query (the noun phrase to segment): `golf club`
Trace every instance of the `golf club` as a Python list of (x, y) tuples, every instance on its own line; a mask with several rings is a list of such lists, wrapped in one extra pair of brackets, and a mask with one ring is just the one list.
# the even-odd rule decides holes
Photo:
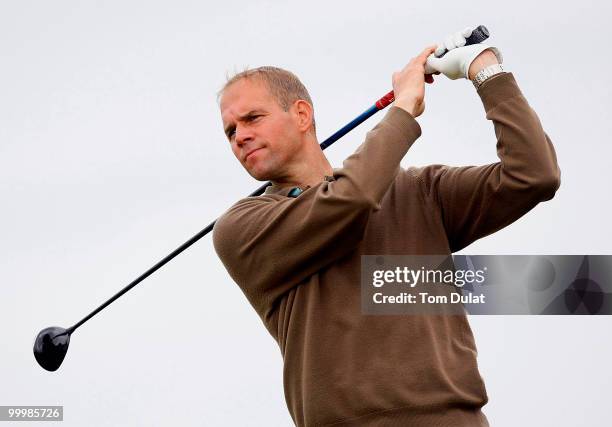
[[(36, 337), (33, 349), (35, 358), (41, 367), (49, 371), (56, 371), (61, 365), (67, 352), (71, 335), (76, 329), (128, 291), (211, 231), (215, 225), (215, 220), (195, 235), (165, 257), (77, 323), (68, 329), (56, 326), (43, 329)], [(394, 92), (390, 91), (378, 100), (373, 105), (320, 144), (321, 150), (325, 149), (377, 112), (385, 108), (394, 101)], [(485, 26), (481, 25), (474, 29), (470, 37), (466, 38), (466, 45), (480, 43), (489, 37), (489, 33)], [(249, 197), (260, 196), (272, 182), (268, 182), (250, 194)]]

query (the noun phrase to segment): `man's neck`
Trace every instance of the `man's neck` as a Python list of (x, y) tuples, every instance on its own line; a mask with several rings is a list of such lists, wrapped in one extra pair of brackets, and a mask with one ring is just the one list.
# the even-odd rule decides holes
[(289, 175), (272, 181), (273, 185), (284, 186), (293, 186), (304, 187), (308, 186), (312, 187), (324, 180), (326, 176), (333, 176), (333, 169), (315, 139), (315, 144), (309, 144), (310, 149), (305, 152), (300, 158), (301, 161), (293, 164)]
[(296, 175), (294, 177), (276, 180), (272, 180), (272, 184), (275, 185), (284, 187), (287, 186), (291, 186), (304, 187), (308, 186), (312, 187), (324, 180), (326, 176), (333, 176), (333, 170), (330, 165), (329, 168), (324, 168), (317, 170), (310, 170), (306, 173)]

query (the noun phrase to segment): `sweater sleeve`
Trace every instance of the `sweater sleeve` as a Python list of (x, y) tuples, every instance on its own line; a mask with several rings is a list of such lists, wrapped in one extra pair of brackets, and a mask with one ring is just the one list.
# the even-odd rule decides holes
[(343, 167), (334, 170), (335, 180), (322, 182), (306, 190), (296, 199), (273, 194), (244, 198), (235, 204), (217, 220), (213, 230), (213, 244), (218, 255), (231, 277), (241, 288), (253, 306), (264, 319), (269, 315), (275, 300), (316, 272), (355, 249), (362, 238), (371, 211), (380, 209), (380, 202), (400, 169), (400, 161), (414, 142), (421, 134), (421, 128), (413, 116), (398, 107), (392, 106), (381, 121), (368, 133), (364, 142), (343, 163)]
[(422, 168), (417, 174), (427, 191), (438, 203), (452, 253), (458, 251), (480, 238), (488, 235), (514, 222), (542, 201), (551, 200), (560, 185), (560, 173), (554, 148), (549, 137), (543, 129), (538, 117), (521, 92), (512, 73), (504, 73), (485, 82), (478, 90), (486, 112), (486, 118), (493, 121), (497, 144), (498, 162), (482, 166), (451, 167), (443, 165), (433, 165)]

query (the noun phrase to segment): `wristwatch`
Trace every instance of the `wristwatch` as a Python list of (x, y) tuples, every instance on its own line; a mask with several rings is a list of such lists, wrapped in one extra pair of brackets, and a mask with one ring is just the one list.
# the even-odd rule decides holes
[(477, 90), (482, 84), (485, 81), (491, 77), (504, 71), (501, 64), (495, 64), (486, 67), (479, 71), (476, 75), (472, 81), (472, 82)]

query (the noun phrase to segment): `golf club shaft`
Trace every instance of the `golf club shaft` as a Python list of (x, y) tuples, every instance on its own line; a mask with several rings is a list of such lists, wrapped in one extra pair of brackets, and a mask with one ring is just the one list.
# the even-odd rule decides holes
[[(141, 282), (208, 233), (212, 230), (216, 221), (215, 220), (165, 257), (117, 293), (112, 297), (74, 325), (66, 330), (70, 334), (80, 326), (139, 283)], [(394, 92), (390, 91), (378, 100), (373, 105), (340, 129), (320, 144), (321, 149), (324, 150), (377, 112), (385, 108), (394, 101)], [(466, 45), (479, 43), (489, 37), (489, 32), (482, 24), (473, 31), (471, 36), (466, 39)], [(263, 194), (266, 188), (271, 185), (270, 181), (257, 189), (248, 196), (253, 197)]]

